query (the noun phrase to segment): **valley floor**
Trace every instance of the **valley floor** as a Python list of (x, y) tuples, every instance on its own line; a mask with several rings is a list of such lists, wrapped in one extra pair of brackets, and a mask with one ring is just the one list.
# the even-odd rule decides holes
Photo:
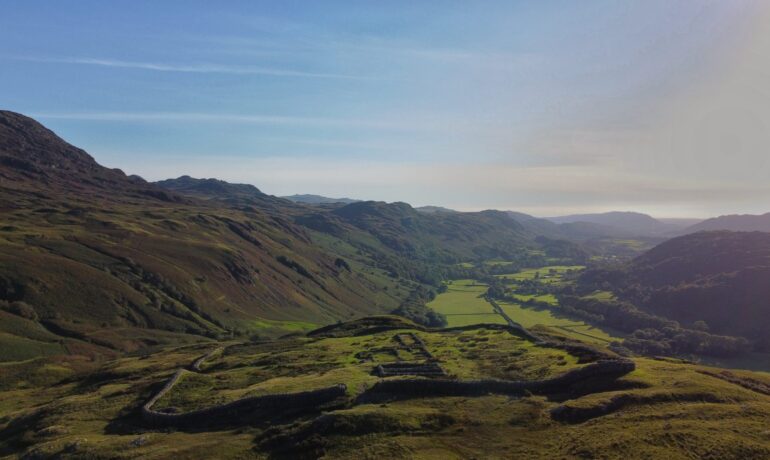
[[(618, 338), (605, 331), (581, 321), (559, 315), (547, 308), (530, 306), (524, 303), (532, 299), (547, 304), (555, 305), (558, 301), (553, 294), (513, 294), (518, 302), (504, 301), (496, 301), (502, 311), (496, 309), (486, 296), (488, 285), (476, 280), (465, 279), (448, 281), (446, 292), (439, 294), (428, 306), (446, 317), (448, 326), (452, 327), (476, 324), (507, 324), (508, 318), (520, 325), (527, 328), (539, 325), (555, 328), (568, 337), (605, 346)], [(579, 266), (550, 266), (540, 268), (523, 270), (518, 272), (495, 276), (505, 282), (512, 282), (536, 279), (547, 285), (563, 283), (563, 275), (570, 270), (578, 270), (584, 268)]]

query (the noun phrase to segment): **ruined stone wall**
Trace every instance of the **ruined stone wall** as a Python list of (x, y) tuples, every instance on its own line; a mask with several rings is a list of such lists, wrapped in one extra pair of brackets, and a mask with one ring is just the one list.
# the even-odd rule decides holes
[(475, 396), (489, 394), (497, 394), (520, 395), (526, 392), (541, 394), (549, 394), (567, 392), (573, 384), (587, 380), (599, 378), (610, 380), (614, 380), (633, 371), (635, 367), (634, 361), (623, 359), (615, 359), (596, 362), (568, 372), (554, 378), (536, 381), (513, 381), (489, 379), (485, 380), (460, 380), (414, 379), (383, 380), (377, 383), (362, 396), (364, 400), (368, 398), (379, 399), (374, 395), (390, 395), (404, 397), (450, 396)]

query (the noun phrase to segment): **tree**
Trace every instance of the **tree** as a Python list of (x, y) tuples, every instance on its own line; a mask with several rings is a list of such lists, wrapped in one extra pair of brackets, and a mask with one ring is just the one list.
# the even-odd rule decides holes
[(709, 332), (710, 329), (708, 325), (705, 321), (701, 320), (697, 321), (696, 320), (693, 324), (692, 329), (703, 332)]

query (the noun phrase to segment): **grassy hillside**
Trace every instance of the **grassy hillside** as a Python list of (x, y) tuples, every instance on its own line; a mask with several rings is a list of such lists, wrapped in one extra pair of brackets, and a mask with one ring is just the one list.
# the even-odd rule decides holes
[[(238, 207), (168, 191), (118, 171), (102, 167), (81, 150), (71, 146), (29, 118), (8, 112), (0, 112), (0, 206), (4, 211), (0, 217), (0, 310), (16, 315), (17, 320), (3, 326), (2, 344), (13, 344), (14, 354), (2, 359), (49, 354), (57, 350), (90, 355), (102, 355), (177, 342), (181, 334), (203, 338), (253, 334), (272, 335), (294, 330), (298, 321), (311, 327), (366, 314), (387, 312), (397, 307), (416, 284), (390, 277), (365, 254), (345, 250), (345, 242), (333, 240), (315, 241), (315, 232), (293, 223), (290, 214), (265, 206)], [(208, 186), (218, 190), (224, 185), (215, 181)]]
[[(259, 343), (230, 342), (170, 348), (148, 356), (127, 356), (105, 363), (98, 372), (62, 380), (43, 389), (22, 378), (24, 369), (5, 370), (4, 375), (21, 378), (16, 385), (0, 393), (0, 457), (21, 455), (66, 458), (344, 458), (662, 458), (679, 459), (702, 458), (737, 459), (770, 457), (770, 441), (766, 428), (770, 418), (770, 380), (765, 374), (726, 371), (674, 361), (634, 358), (635, 371), (580, 381), (543, 392), (537, 390), (519, 395), (472, 393), (461, 396), (440, 394), (441, 382), (483, 379), (529, 382), (549, 379), (591, 366), (597, 356), (612, 356), (600, 348), (581, 358), (552, 345), (533, 343), (498, 327), (427, 331), (401, 320), (372, 318), (331, 328), (306, 336)], [(140, 407), (181, 367), (179, 382), (157, 402), (157, 408), (177, 415), (246, 397), (318, 389), (344, 382), (346, 394), (324, 406), (288, 412), (254, 411), (244, 419), (235, 416), (222, 422), (212, 417), (187, 428), (153, 428), (140, 415)], [(380, 377), (371, 373), (379, 365), (409, 365), (431, 359), (447, 372), (445, 377)], [(425, 394), (412, 395), (376, 392), (383, 383), (411, 379), (427, 383)], [(559, 332), (535, 329), (537, 333), (558, 344)], [(213, 350), (197, 371), (188, 366)], [(51, 365), (46, 372), (53, 377), (59, 371)]]

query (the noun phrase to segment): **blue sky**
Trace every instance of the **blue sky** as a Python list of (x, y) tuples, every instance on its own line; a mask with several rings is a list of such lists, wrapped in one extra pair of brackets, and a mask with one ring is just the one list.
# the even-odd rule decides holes
[(0, 0), (0, 107), (34, 116), (72, 143), (86, 149), (101, 163), (154, 180), (185, 174), (251, 183), (272, 194), (309, 193), (449, 206), (459, 209), (514, 209), (541, 215), (631, 208), (663, 216), (698, 216), (734, 212), (762, 212), (770, 193), (765, 182), (770, 167), (765, 153), (768, 117), (767, 68), (756, 63), (768, 48), (767, 7), (760, 1), (481, 1), (350, 1), (222, 1), (34, 1), (16, 2)]

